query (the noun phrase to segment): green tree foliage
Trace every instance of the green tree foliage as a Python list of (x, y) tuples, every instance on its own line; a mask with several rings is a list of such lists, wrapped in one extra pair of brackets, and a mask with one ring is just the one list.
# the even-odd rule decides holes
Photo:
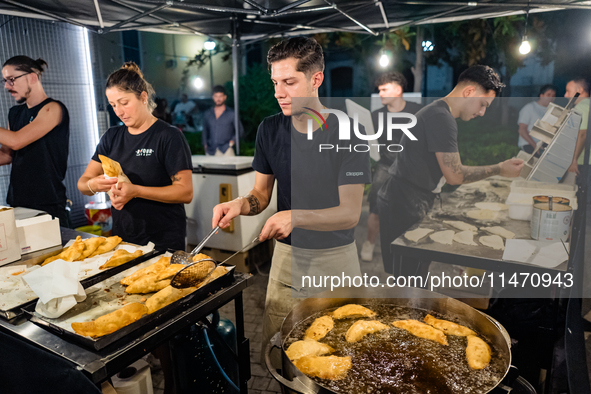
[[(239, 116), (245, 130), (245, 135), (241, 141), (240, 150), (240, 155), (253, 155), (257, 129), (264, 118), (279, 112), (280, 108), (274, 96), (274, 88), (270, 78), (269, 71), (262, 65), (255, 65), (247, 70), (246, 74), (239, 77)], [(228, 96), (227, 103), (232, 107), (234, 102), (233, 87), (232, 82), (228, 81), (225, 86)]]

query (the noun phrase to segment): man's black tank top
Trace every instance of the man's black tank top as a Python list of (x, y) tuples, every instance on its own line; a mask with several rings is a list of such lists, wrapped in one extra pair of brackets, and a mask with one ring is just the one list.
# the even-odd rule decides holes
[(23, 207), (56, 204), (66, 204), (66, 188), (63, 182), (66, 174), (69, 148), (69, 115), (67, 109), (61, 102), (48, 98), (34, 107), (30, 108), (25, 104), (12, 107), (9, 112), (9, 126), (12, 131), (17, 131), (33, 121), (43, 107), (48, 104), (55, 101), (62, 107), (62, 119), (60, 123), (43, 137), (23, 148), (13, 152), (10, 182), (7, 197), (7, 203), (14, 207), (19, 206)]

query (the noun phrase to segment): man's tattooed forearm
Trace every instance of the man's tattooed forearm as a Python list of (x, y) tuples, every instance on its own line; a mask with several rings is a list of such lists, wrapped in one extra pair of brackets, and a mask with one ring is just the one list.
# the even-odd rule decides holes
[(178, 173), (174, 175), (171, 178), (172, 182), (179, 181), (181, 180), (181, 178)]
[(248, 215), (255, 215), (260, 213), (261, 211), (261, 206), (259, 201), (255, 196), (248, 194), (250, 195), (245, 196), (245, 197), (249, 203), (250, 209)]
[(462, 173), (463, 173), (463, 183), (469, 183), (478, 181), (487, 178), (491, 176), (500, 174), (500, 165), (494, 165), (492, 166), (486, 166), (474, 167), (464, 166)]
[(459, 155), (458, 153), (444, 153), (443, 156), (443, 160), (444, 164), (452, 170), (455, 174), (462, 173), (462, 166)]

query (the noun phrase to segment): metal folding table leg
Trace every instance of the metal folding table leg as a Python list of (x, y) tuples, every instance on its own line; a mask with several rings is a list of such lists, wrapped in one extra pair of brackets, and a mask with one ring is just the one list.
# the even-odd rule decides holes
[(240, 393), (248, 393), (247, 382), (251, 378), (250, 363), (250, 356), (249, 339), (245, 337), (243, 307), (243, 302), (242, 293), (240, 293), (234, 298), (235, 308), (236, 330), (237, 337), (239, 366), (239, 375)]

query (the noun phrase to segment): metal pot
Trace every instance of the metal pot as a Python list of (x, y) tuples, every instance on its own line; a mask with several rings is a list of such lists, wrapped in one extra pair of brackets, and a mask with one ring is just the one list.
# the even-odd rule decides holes
[[(389, 304), (414, 308), (437, 312), (449, 316), (460, 316), (470, 327), (489, 340), (499, 352), (504, 364), (504, 374), (496, 384), (501, 387), (501, 382), (509, 371), (511, 365), (510, 336), (503, 326), (494, 319), (459, 301), (437, 293), (418, 288), (405, 288), (379, 289), (355, 289), (355, 298), (348, 298), (352, 295), (350, 289), (341, 289), (320, 294), (318, 298), (310, 298), (304, 300), (295, 306), (283, 321), (280, 332), (276, 333), (266, 347), (265, 356), (267, 367), (274, 378), (291, 392), (307, 394), (334, 393), (331, 389), (316, 382), (300, 372), (289, 359), (285, 353), (283, 346), (290, 333), (297, 323), (320, 311), (349, 304)], [(282, 376), (271, 366), (270, 355), (274, 347), (279, 348), (282, 354)], [(378, 295), (383, 295), (390, 298), (374, 298)], [(492, 392), (494, 388), (486, 392)], [(321, 298), (323, 296), (332, 298)]]

